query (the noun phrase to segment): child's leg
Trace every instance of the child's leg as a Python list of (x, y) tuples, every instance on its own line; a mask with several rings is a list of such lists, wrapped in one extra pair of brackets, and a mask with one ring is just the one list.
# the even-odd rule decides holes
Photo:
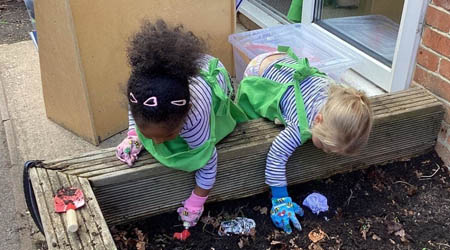
[(261, 76), (266, 68), (274, 61), (284, 56), (286, 54), (283, 52), (269, 52), (257, 56), (250, 61), (245, 71), (244, 72), (244, 77), (251, 76)]

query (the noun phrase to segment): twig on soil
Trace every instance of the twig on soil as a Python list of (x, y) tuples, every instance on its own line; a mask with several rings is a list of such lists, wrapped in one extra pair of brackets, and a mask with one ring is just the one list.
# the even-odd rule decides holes
[(435, 176), (436, 174), (441, 168), (439, 164), (435, 163), (437, 167), (438, 167), (432, 175), (426, 176), (422, 175), (419, 179), (421, 180), (425, 180), (425, 179), (427, 180)]
[[(222, 208), (221, 212), (215, 217), (220, 217), (224, 212), (224, 208)], [(209, 217), (209, 214), (208, 215)]]
[(407, 182), (403, 181), (397, 181), (393, 183), (396, 184), (400, 183), (405, 184), (411, 187), (415, 187), (413, 185)]
[(350, 195), (347, 200), (347, 205), (345, 206), (349, 206), (350, 200), (355, 197), (353, 197), (353, 192), (351, 188), (350, 190)]
[(245, 217), (243, 210), (243, 208), (246, 206), (240, 206), (238, 209), (237, 213), (236, 214), (238, 217), (240, 213), (241, 217)]
[(440, 250), (440, 246), (444, 246), (445, 247), (450, 248), (450, 245), (449, 244), (441, 243), (434, 243), (437, 244), (439, 247)]
[[(202, 231), (205, 232), (211, 235), (212, 236), (217, 237), (217, 235), (205, 229), (205, 230)], [(216, 238), (219, 239), (221, 238)]]

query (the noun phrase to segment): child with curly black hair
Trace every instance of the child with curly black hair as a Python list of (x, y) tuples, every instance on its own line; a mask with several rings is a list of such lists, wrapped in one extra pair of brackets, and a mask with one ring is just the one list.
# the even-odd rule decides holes
[(183, 26), (169, 27), (162, 19), (152, 23), (146, 20), (140, 29), (131, 40), (128, 50), (128, 56), (131, 72), (127, 86), (127, 92), (129, 103), (129, 126), (128, 135), (117, 148), (116, 155), (122, 161), (132, 166), (143, 147), (157, 160), (165, 166), (186, 171), (195, 171), (196, 185), (190, 197), (183, 202), (183, 206), (177, 210), (186, 227), (195, 226), (203, 211), (203, 206), (215, 181), (217, 165), (217, 155), (215, 144), (232, 132), (237, 122), (246, 121), (246, 115), (230, 100), (229, 96), (232, 92), (230, 78), (227, 71), (219, 60), (209, 55), (205, 54), (206, 48), (205, 42), (197, 37), (191, 32), (184, 30)]

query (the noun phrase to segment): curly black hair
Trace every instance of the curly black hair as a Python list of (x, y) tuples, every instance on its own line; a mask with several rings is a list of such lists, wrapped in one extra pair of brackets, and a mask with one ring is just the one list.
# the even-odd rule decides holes
[[(190, 31), (186, 31), (182, 25), (171, 27), (162, 20), (157, 20), (154, 24), (145, 19), (140, 29), (130, 40), (130, 44), (127, 51), (129, 63), (131, 67), (131, 74), (128, 81), (127, 88), (127, 93), (131, 112), (139, 128), (149, 123), (158, 123), (165, 122), (170, 127), (179, 125), (189, 110), (190, 93), (189, 92), (189, 79), (196, 76), (199, 72), (200, 66), (200, 59), (206, 52), (206, 43), (201, 39), (197, 37)], [(149, 107), (142, 104), (151, 96), (157, 97), (157, 107)], [(172, 105), (170, 101), (186, 99), (187, 104), (183, 106)], [(137, 103), (131, 102), (131, 92), (136, 99)]]

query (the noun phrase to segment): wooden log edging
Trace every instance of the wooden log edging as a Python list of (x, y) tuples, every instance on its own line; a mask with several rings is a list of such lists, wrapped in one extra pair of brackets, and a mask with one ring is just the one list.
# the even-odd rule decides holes
[[(113, 250), (117, 249), (90, 184), (88, 180), (77, 176), (69, 175), (54, 170), (36, 167), (30, 169), (30, 176), (45, 234), (48, 249), (55, 250), (60, 250), (64, 249), (71, 250), (83, 249), (98, 250)], [(77, 218), (80, 227), (76, 233), (67, 232), (65, 223), (66, 222), (64, 213), (58, 213), (54, 212), (53, 199), (58, 189), (64, 186), (71, 186), (79, 188), (84, 191), (85, 201), (85, 206), (76, 210)]]

